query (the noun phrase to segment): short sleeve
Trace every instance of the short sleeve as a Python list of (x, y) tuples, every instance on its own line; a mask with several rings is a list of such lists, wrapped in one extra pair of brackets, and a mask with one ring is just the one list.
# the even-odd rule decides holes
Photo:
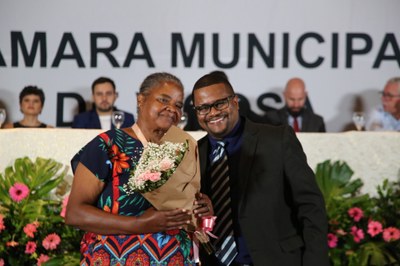
[(98, 136), (97, 136), (88, 143), (73, 157), (71, 161), (71, 165), (73, 173), (75, 173), (76, 168), (79, 162), (84, 165), (98, 178), (104, 182), (110, 181), (106, 179), (108, 179), (112, 176), (110, 174), (112, 167), (112, 165), (109, 157), (107, 144), (109, 143), (103, 138), (109, 136), (104, 133)]

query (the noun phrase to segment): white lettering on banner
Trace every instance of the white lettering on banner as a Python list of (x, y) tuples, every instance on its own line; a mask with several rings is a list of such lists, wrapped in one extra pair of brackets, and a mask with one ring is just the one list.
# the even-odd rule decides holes
[[(231, 40), (223, 39), (219, 33), (214, 33), (210, 36), (204, 33), (194, 33), (191, 42), (185, 42), (182, 33), (171, 33), (171, 67), (179, 67), (179, 59), (181, 59), (185, 69), (195, 67), (202, 68), (206, 67), (205, 62), (206, 56), (210, 56), (215, 67), (225, 69), (234, 68), (243, 63), (238, 59), (245, 58), (245, 64), (248, 69), (254, 68), (256, 60), (261, 60), (266, 68), (288, 68), (293, 66), (295, 62), (305, 68), (312, 69), (328, 65), (333, 69), (342, 67), (348, 69), (354, 68), (354, 61), (359, 57), (369, 54), (374, 46), (378, 46), (373, 62), (369, 67), (378, 70), (383, 63), (395, 63), (400, 69), (400, 45), (394, 33), (385, 33), (381, 39), (373, 39), (369, 34), (360, 32), (336, 33), (329, 35), (313, 32), (305, 32), (297, 38), (288, 33), (277, 34), (273, 33), (267, 33), (268, 38), (266, 42), (260, 41), (260, 37), (253, 33), (244, 34), (234, 33)], [(77, 40), (71, 32), (64, 32), (58, 43), (55, 54), (50, 55), (48, 48), (50, 39), (54, 42), (54, 38), (48, 38), (48, 32), (34, 32), (30, 47), (22, 31), (10, 31), (11, 55), (5, 58), (11, 58), (11, 63), (7, 63), (0, 49), (0, 68), (9, 66), (14, 67), (33, 67), (37, 61), (41, 68), (58, 68), (65, 61), (74, 61), (79, 68), (94, 68), (98, 66), (98, 56), (104, 56), (113, 68), (129, 68), (133, 61), (142, 61), (150, 68), (155, 68), (156, 66), (144, 34), (140, 32), (134, 33), (128, 51), (124, 51), (125, 57), (121, 56), (122, 51), (118, 50), (120, 40), (116, 34), (108, 32), (93, 32), (89, 34), (90, 44), (90, 61), (85, 63), (80, 46), (80, 40)], [(232, 48), (232, 55), (230, 59), (223, 62), (221, 58), (222, 47), (229, 47), (229, 43)], [(315, 49), (315, 47), (321, 47), (327, 52), (311, 53), (304, 52)], [(344, 55), (340, 56), (339, 45), (344, 42)], [(206, 53), (205, 48), (211, 43), (211, 53)], [(108, 40), (108, 46), (100, 45), (100, 41)], [(241, 43), (247, 43), (244, 50)], [(279, 54), (276, 47), (282, 47)], [(119, 63), (117, 58), (125, 58)], [(339, 62), (339, 58), (344, 58), (344, 62)], [(51, 64), (47, 64), (50, 56)], [(295, 47), (293, 52), (290, 48)]]

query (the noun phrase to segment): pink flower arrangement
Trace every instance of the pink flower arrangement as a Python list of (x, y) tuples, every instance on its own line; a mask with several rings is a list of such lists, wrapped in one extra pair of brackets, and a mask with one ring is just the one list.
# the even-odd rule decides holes
[[(374, 218), (374, 212), (365, 214), (361, 208), (357, 207), (354, 207), (347, 210), (347, 216), (338, 216), (340, 219), (332, 219), (329, 223), (331, 232), (329, 232), (327, 236), (328, 246), (331, 251), (330, 253), (332, 257), (341, 254), (345, 257), (350, 256), (356, 252), (360, 252), (363, 250), (376, 250), (383, 246), (381, 242), (390, 243), (400, 240), (400, 229), (392, 226), (385, 228), (383, 223)], [(363, 245), (371, 245), (373, 243), (381, 243), (373, 248), (370, 246), (366, 249), (362, 248)], [(344, 266), (348, 263), (341, 262)]]
[(16, 202), (19, 202), (23, 200), (28, 196), (30, 191), (28, 187), (25, 184), (21, 183), (15, 183), (11, 188), (10, 186), (9, 192), (11, 199)]
[(82, 232), (66, 225), (61, 215), (62, 208), (66, 208), (67, 198), (61, 199), (67, 191), (64, 178), (67, 171), (62, 169), (62, 165), (50, 159), (37, 158), (37, 163), (32, 162), (28, 157), (16, 160), (15, 167), (8, 167), (4, 174), (0, 172), (0, 261), (5, 265), (39, 265), (51, 260), (55, 261), (57, 265), (65, 265), (67, 262), (78, 266), (80, 257), (79, 250), (79, 243), (82, 236)]
[(155, 190), (164, 184), (172, 176), (182, 159), (185, 153), (188, 149), (188, 143), (176, 143), (165, 141), (164, 143), (158, 144), (149, 142), (147, 146), (144, 149), (138, 162), (132, 171), (127, 184), (124, 185), (124, 189), (128, 195), (136, 192), (144, 193)]

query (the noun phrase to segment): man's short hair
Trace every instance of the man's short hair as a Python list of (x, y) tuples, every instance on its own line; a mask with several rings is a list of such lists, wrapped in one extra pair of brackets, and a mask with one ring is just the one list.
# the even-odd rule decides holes
[(91, 87), (92, 91), (92, 95), (94, 93), (94, 89), (96, 85), (104, 83), (110, 83), (112, 86), (115, 93), (116, 89), (115, 84), (113, 80), (107, 77), (100, 77), (98, 78), (93, 82)]

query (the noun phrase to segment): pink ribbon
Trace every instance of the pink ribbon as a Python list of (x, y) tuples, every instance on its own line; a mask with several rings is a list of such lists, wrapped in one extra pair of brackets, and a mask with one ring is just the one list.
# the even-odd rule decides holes
[(202, 217), (201, 227), (204, 232), (210, 236), (214, 238), (219, 238), (210, 232), (214, 229), (214, 227), (216, 218), (218, 217), (214, 216), (204, 216), (206, 217)]

